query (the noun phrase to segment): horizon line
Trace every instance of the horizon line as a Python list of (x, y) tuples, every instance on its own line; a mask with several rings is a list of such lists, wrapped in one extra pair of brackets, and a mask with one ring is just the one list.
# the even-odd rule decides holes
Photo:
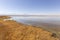
[(60, 17), (60, 15), (0, 15), (1, 16), (18, 16), (29, 17), (36, 17), (34, 16), (39, 17)]

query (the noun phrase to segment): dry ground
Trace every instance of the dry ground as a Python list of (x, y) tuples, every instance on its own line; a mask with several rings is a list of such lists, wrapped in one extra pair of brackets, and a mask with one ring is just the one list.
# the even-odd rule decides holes
[(5, 21), (1, 20), (0, 21), (0, 40), (59, 40), (58, 36), (57, 38), (56, 35), (52, 35), (54, 34), (41, 28), (36, 27), (31, 25), (25, 25), (21, 23), (17, 23), (16, 21), (10, 20)]

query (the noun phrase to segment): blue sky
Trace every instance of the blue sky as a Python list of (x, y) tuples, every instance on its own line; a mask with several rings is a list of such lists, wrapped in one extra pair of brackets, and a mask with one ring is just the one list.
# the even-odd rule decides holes
[(37, 14), (41, 14), (39, 15), (43, 14), (41, 15), (45, 14), (43, 15), (48, 14), (48, 15), (51, 14), (58, 14), (59, 16), (60, 12), (60, 0), (0, 0), (0, 15), (7, 14), (17, 14), (17, 15), (21, 14), (19, 15), (24, 14), (34, 14), (32, 15)]

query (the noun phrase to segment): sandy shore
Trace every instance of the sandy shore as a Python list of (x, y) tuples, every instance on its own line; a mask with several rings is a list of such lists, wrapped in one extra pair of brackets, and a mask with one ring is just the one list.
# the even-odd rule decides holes
[(6, 21), (0, 20), (0, 40), (58, 40), (60, 39), (56, 36), (57, 35), (46, 30), (39, 27), (36, 27), (31, 25), (27, 25), (20, 23), (17, 22), (12, 20), (8, 20)]

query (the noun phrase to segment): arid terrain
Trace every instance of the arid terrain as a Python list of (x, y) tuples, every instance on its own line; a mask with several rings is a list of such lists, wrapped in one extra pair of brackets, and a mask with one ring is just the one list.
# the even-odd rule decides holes
[[(17, 21), (11, 20), (5, 20), (4, 22), (5, 17), (4, 19), (0, 20), (0, 40), (59, 40), (59, 39), (56, 34), (42, 28), (37, 26), (28, 25), (16, 22)], [(1, 16), (1, 18), (2, 18), (2, 17)]]

